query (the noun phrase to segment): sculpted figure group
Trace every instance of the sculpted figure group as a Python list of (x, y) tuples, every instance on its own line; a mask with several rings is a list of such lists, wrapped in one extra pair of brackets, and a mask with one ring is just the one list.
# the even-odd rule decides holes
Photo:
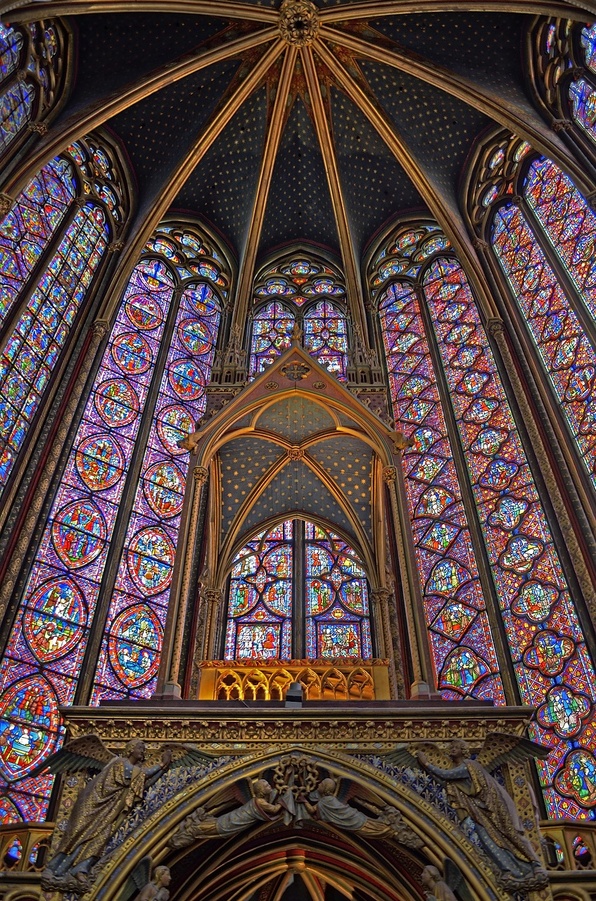
[[(80, 790), (58, 844), (41, 877), (44, 889), (83, 894), (89, 889), (93, 869), (104, 855), (109, 842), (128, 813), (143, 799), (144, 793), (174, 765), (203, 763), (212, 758), (190, 745), (165, 745), (159, 761), (145, 765), (145, 744), (135, 738), (128, 743), (123, 756), (113, 756), (96, 736), (85, 736), (66, 745), (45, 764), (54, 772), (73, 772), (94, 767), (100, 771)], [(274, 787), (263, 777), (251, 783), (251, 796), (241, 805), (217, 816), (201, 807), (188, 816), (169, 838), (170, 848), (181, 849), (198, 840), (224, 838), (268, 822), (301, 829), (311, 820), (369, 839), (392, 839), (411, 848), (421, 848), (424, 841), (406, 824), (398, 808), (378, 805), (369, 798), (355, 798), (357, 806), (347, 802), (338, 782), (328, 775), (321, 779), (316, 763), (304, 757), (282, 756), (273, 772)], [(458, 739), (449, 746), (450, 767), (436, 766), (420, 748), (413, 756), (406, 745), (399, 745), (387, 757), (390, 763), (422, 769), (445, 784), (447, 797), (461, 819), (474, 833), (501, 886), (511, 892), (538, 890), (547, 884), (547, 875), (536, 852), (523, 829), (514, 802), (500, 782), (489, 771), (509, 759), (521, 760), (540, 755), (542, 750), (526, 740), (508, 736), (491, 736), (491, 742), (473, 759), (465, 743)], [(426, 867), (422, 880), (430, 901), (454, 901), (451, 891), (434, 867)], [(167, 901), (169, 880), (167, 868), (158, 868), (138, 901)], [(362, 807), (375, 815), (369, 817)]]

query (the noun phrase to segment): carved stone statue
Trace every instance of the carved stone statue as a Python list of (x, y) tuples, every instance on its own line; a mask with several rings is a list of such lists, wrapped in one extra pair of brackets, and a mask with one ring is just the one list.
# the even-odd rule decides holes
[(192, 746), (170, 744), (163, 747), (160, 762), (144, 767), (146, 749), (144, 741), (133, 739), (126, 745), (124, 756), (114, 756), (96, 735), (87, 735), (68, 743), (58, 752), (50, 757), (34, 773), (48, 768), (52, 773), (88, 770), (100, 770), (84, 787), (77, 797), (58, 847), (42, 873), (42, 886), (49, 890), (71, 891), (80, 894), (88, 890), (91, 870), (104, 854), (107, 845), (125, 817), (137, 803), (141, 801), (146, 790), (168, 770), (175, 755), (177, 765), (204, 762), (207, 756)]
[(169, 887), (171, 880), (170, 869), (164, 865), (159, 865), (155, 870), (152, 880), (143, 888), (138, 896), (137, 901), (169, 901), (170, 894)]
[(421, 876), (421, 883), (425, 891), (427, 901), (457, 901), (456, 897), (451, 889), (444, 880), (438, 868), (429, 864), (423, 870)]
[(489, 771), (510, 759), (521, 760), (534, 756), (542, 756), (543, 749), (529, 741), (513, 736), (492, 735), (488, 737), (478, 759), (472, 759), (466, 742), (459, 739), (452, 742), (448, 752), (453, 766), (447, 769), (431, 764), (425, 753), (419, 749), (415, 758), (407, 751), (398, 749), (389, 756), (392, 761), (416, 766), (416, 761), (422, 768), (445, 783), (450, 802), (458, 814), (461, 822), (468, 820), (473, 826), (484, 852), (495, 870), (499, 883), (509, 891), (539, 889), (547, 884), (548, 876), (533, 846), (523, 830), (515, 804), (505, 789)]
[[(389, 806), (374, 809), (380, 814), (374, 819), (339, 799), (336, 795), (337, 785), (333, 778), (325, 778), (320, 783), (316, 792), (311, 795), (310, 799), (304, 795), (298, 797), (297, 801), (304, 806), (307, 813), (314, 818), (343, 830), (353, 832), (368, 838), (394, 838), (412, 847), (421, 847), (422, 841), (404, 822), (400, 812), (396, 809)], [(371, 809), (372, 805), (363, 802)]]
[(271, 799), (273, 792), (271, 785), (264, 779), (258, 779), (253, 784), (253, 797), (242, 806), (217, 817), (208, 814), (204, 808), (199, 808), (186, 818), (178, 829), (174, 832), (169, 841), (171, 847), (177, 849), (186, 847), (197, 839), (204, 838), (225, 837), (242, 831), (253, 825), (278, 819), (282, 811), (282, 802), (272, 803)]

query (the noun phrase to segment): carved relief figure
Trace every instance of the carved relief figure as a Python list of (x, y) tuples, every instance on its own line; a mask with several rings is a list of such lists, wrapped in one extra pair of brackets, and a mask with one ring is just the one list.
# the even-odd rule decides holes
[(418, 764), (425, 770), (445, 783), (448, 796), (461, 821), (469, 820), (473, 825), (483, 850), (497, 873), (500, 884), (510, 889), (522, 888), (529, 889), (544, 887), (548, 878), (541, 861), (523, 829), (515, 804), (506, 790), (489, 771), (488, 767), (494, 769), (509, 758), (519, 760), (542, 755), (543, 749), (526, 740), (511, 736), (489, 736), (478, 758), (472, 759), (466, 742), (459, 739), (450, 744), (448, 753), (453, 765), (447, 769), (431, 764), (423, 750), (418, 750), (414, 759), (403, 747), (389, 756), (391, 760), (412, 765)]
[(183, 848), (200, 838), (225, 837), (244, 830), (253, 825), (278, 819), (281, 815), (283, 805), (279, 801), (273, 804), (272, 799), (274, 791), (266, 779), (258, 779), (253, 784), (253, 797), (240, 807), (216, 817), (208, 814), (204, 808), (199, 808), (185, 819), (182, 824), (173, 834), (169, 842), (172, 848)]
[(49, 861), (42, 875), (42, 885), (49, 890), (66, 890), (81, 893), (88, 890), (91, 870), (103, 855), (107, 845), (125, 817), (137, 803), (141, 801), (146, 790), (168, 770), (175, 755), (177, 764), (204, 762), (207, 756), (190, 746), (171, 744), (163, 747), (160, 762), (149, 766), (143, 766), (146, 753), (145, 743), (137, 738), (128, 742), (123, 756), (114, 756), (96, 735), (88, 735), (67, 743), (62, 750), (51, 756), (38, 770), (49, 769), (54, 773), (94, 769), (100, 771), (83, 788), (76, 799), (62, 837), (54, 855)]
[(166, 865), (156, 867), (152, 880), (143, 888), (138, 896), (137, 901), (169, 901), (170, 894), (169, 887), (171, 880), (170, 870)]

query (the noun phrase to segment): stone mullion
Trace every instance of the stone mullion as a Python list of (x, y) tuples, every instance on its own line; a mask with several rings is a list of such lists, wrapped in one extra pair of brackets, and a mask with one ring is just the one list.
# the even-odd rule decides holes
[(164, 684), (158, 688), (158, 692), (174, 697), (181, 697), (180, 675), (182, 662), (182, 648), (192, 585), (192, 575), (194, 567), (194, 547), (200, 515), (202, 497), (208, 480), (208, 468), (195, 465), (192, 470), (191, 495), (183, 517), (179, 534), (177, 564), (173, 577), (162, 654), (162, 675), (160, 679)]
[(396, 466), (396, 479), (386, 481), (389, 494), (392, 514), (395, 525), (395, 532), (398, 561), (401, 574), (401, 582), (408, 639), (408, 650), (410, 655), (414, 680), (410, 688), (411, 697), (416, 697), (418, 693), (428, 694), (428, 687), (434, 685), (434, 677), (424, 618), (422, 599), (419, 588), (418, 572), (412, 540), (411, 527), (407, 514), (407, 500), (401, 469)]
[(382, 638), (382, 645), (377, 641), (376, 651), (378, 656), (388, 660), (388, 666), (390, 693), (392, 698), (404, 698), (405, 694), (403, 679), (399, 679), (396, 661), (401, 661), (401, 650), (398, 640), (398, 632), (393, 636), (389, 611), (391, 602), (396, 603), (393, 593), (387, 588), (380, 588), (371, 591), (371, 596), (373, 612), (373, 622), (375, 626), (375, 638)]
[[(551, 503), (579, 585), (592, 617), (596, 621), (596, 596), (593, 580), (587, 566), (556, 477), (549, 455), (546, 450), (536, 421), (534, 412), (529, 402), (511, 352), (507, 339), (503, 320), (495, 318), (488, 321), (488, 330), (493, 340), (507, 375), (536, 459), (541, 471), (542, 478), (548, 491)], [(552, 448), (556, 458), (557, 445), (554, 440)], [(564, 461), (560, 460), (563, 468)]]
[[(108, 323), (98, 320), (92, 326), (87, 335), (87, 344), (82, 348), (80, 356), (72, 362), (80, 364), (66, 404), (61, 413), (56, 432), (27, 506), (27, 511), (19, 529), (15, 514), (14, 528), (19, 530), (18, 536), (6, 564), (0, 587), (0, 620), (5, 614), (12, 596), (14, 602), (21, 591), (26, 574), (24, 565), (30, 555), (28, 551), (33, 542), (40, 537), (37, 532), (45, 526), (45, 522), (40, 522), (40, 516), (47, 501), (48, 490), (58, 470), (68, 438), (92, 368), (98, 357), (98, 350), (108, 331)], [(38, 445), (40, 453), (45, 444), (43, 432)], [(7, 527), (12, 523), (9, 518), (4, 531), (9, 534), (12, 530)], [(9, 628), (8, 615), (5, 622), (5, 631)], [(23, 504), (28, 499), (23, 498)], [(34, 474), (31, 470), (31, 479)]]

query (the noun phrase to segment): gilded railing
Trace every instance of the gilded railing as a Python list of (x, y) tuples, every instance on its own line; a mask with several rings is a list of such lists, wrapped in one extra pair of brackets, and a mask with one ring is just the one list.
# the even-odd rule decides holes
[(301, 682), (306, 700), (351, 700), (364, 701), (389, 699), (388, 661), (378, 659), (365, 661), (342, 659), (331, 662), (327, 660), (295, 660), (289, 661), (265, 660), (208, 661), (201, 663), (200, 700), (283, 700), (291, 682)]
[(4, 873), (20, 872), (37, 873), (41, 872), (45, 864), (52, 833), (54, 828), (54, 823), (23, 824), (19, 823), (0, 826), (0, 876)]
[(552, 871), (581, 871), (596, 870), (596, 823), (590, 823), (582, 821), (557, 820), (559, 821), (543, 821), (540, 825), (541, 831), (544, 838), (547, 863), (547, 868)]

